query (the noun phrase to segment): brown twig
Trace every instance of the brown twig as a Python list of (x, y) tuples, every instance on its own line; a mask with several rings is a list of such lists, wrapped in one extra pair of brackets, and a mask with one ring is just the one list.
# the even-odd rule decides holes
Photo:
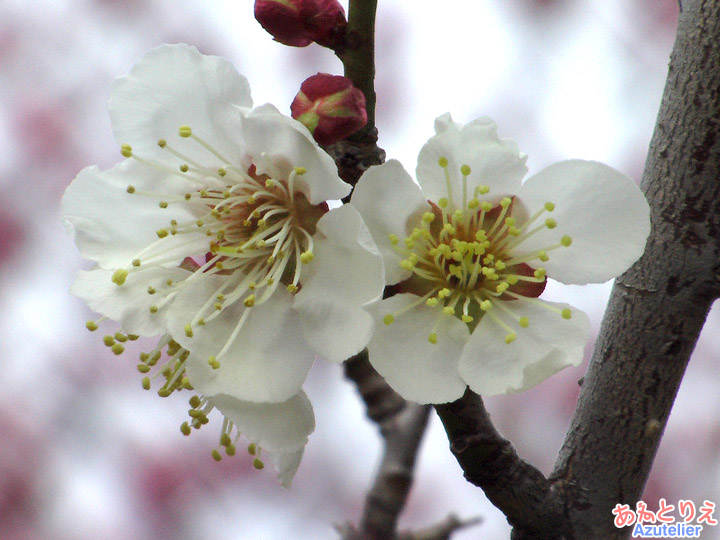
[(373, 369), (368, 360), (367, 350), (345, 362), (345, 375), (356, 384), (367, 407), (368, 416), (379, 425), (385, 444), (382, 460), (372, 487), (368, 493), (364, 510), (359, 529), (355, 533), (354, 540), (395, 540), (397, 536), (397, 520), (405, 504), (413, 479), (413, 471), (419, 445), (426, 426), (430, 408), (405, 401), (389, 387), (382, 377)]
[(563, 501), (559, 493), (540, 471), (521, 459), (514, 450), (510, 442), (503, 438), (495, 429), (480, 397), (468, 389), (460, 399), (454, 402), (434, 406), (442, 421), (451, 444), (451, 450), (463, 470), (466, 479), (484, 490), (488, 499), (506, 515), (510, 524), (530, 534), (527, 538), (559, 539), (564, 537), (567, 529), (563, 513)]

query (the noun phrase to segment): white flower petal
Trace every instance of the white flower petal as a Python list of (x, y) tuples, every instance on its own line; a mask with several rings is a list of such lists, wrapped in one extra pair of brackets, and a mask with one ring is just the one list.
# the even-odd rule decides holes
[[(443, 403), (456, 400), (465, 392), (466, 384), (458, 373), (457, 363), (469, 337), (468, 327), (458, 319), (442, 315), (439, 310), (420, 305), (396, 317), (391, 325), (384, 324), (383, 319), (386, 314), (392, 313), (416, 300), (417, 296), (409, 294), (400, 294), (380, 302), (371, 308), (376, 320), (376, 330), (368, 346), (369, 360), (373, 366), (402, 397), (420, 403)], [(436, 344), (429, 343), (428, 337), (432, 331), (437, 333), (438, 339)]]
[[(138, 193), (145, 189), (161, 193), (170, 183), (166, 174), (128, 160), (107, 171), (101, 171), (96, 167), (89, 167), (81, 171), (66, 191), (62, 201), (63, 218), (73, 233), (81, 254), (105, 268), (126, 267), (145, 248), (160, 241), (164, 256), (168, 258), (168, 264), (173, 264), (172, 257), (179, 263), (186, 256), (204, 252), (202, 247), (207, 245), (207, 239), (201, 234), (168, 236), (160, 240), (155, 233), (158, 229), (170, 227), (170, 220), (175, 219), (180, 222), (192, 219), (192, 215), (181, 205), (170, 204), (165, 210), (158, 207), (162, 198)], [(189, 188), (179, 178), (176, 183), (183, 193)], [(126, 191), (129, 184), (136, 186), (136, 193), (131, 194)]]
[[(228, 60), (219, 57), (202, 55), (193, 47), (183, 44), (173, 45), (163, 45), (151, 51), (135, 64), (127, 76), (117, 79), (112, 88), (109, 103), (110, 116), (116, 139), (119, 144), (130, 144), (137, 155), (150, 156), (163, 152), (157, 146), (158, 140), (177, 136), (178, 128), (183, 125), (189, 125), (195, 133), (214, 146), (230, 160), (237, 161), (240, 156), (235, 149), (239, 135), (233, 127), (240, 117), (240, 108), (252, 107), (249, 86), (245, 77), (239, 74)], [(195, 150), (202, 148), (195, 144)]]
[[(436, 202), (442, 197), (451, 198), (456, 208), (462, 207), (463, 189), (461, 167), (466, 164), (472, 169), (467, 181), (467, 200), (472, 199), (476, 186), (485, 185), (490, 187), (489, 197), (496, 198), (512, 194), (519, 188), (522, 179), (527, 171), (525, 164), (526, 156), (520, 152), (515, 140), (499, 138), (496, 124), (488, 118), (481, 118), (463, 126), (452, 121), (449, 115), (444, 115), (436, 121), (437, 134), (424, 145), (419, 154), (416, 175), (425, 196), (430, 200)], [(441, 157), (447, 159), (452, 197), (449, 196), (444, 169), (438, 164)]]
[[(119, 286), (112, 282), (113, 270), (96, 269), (88, 271), (80, 271), (69, 292), (85, 301), (91, 309), (112, 320), (118, 321), (126, 332), (142, 336), (151, 336), (166, 332), (165, 312), (168, 306), (163, 306), (154, 314), (150, 312), (150, 306), (159, 305), (171, 290), (166, 284), (167, 278), (177, 282), (186, 279), (190, 273), (180, 268), (172, 268), (154, 267), (129, 274), (124, 284)], [(158, 292), (151, 295), (147, 291), (150, 285)]]
[(523, 329), (497, 308), (493, 308), (495, 314), (511, 326), (517, 335), (516, 339), (509, 344), (504, 341), (505, 332), (488, 314), (484, 315), (467, 344), (460, 359), (459, 370), (462, 377), (472, 390), (482, 395), (493, 395), (524, 391), (536, 385), (567, 366), (577, 366), (582, 362), (584, 349), (590, 330), (589, 319), (585, 313), (566, 304), (538, 301), (559, 310), (571, 308), (572, 318), (568, 320), (534, 302), (527, 301), (507, 302), (507, 306), (519, 317), (528, 317), (529, 326)]
[(239, 400), (232, 396), (225, 394), (214, 395), (210, 397), (211, 402), (233, 423), (239, 432), (262, 449), (275, 452), (293, 452), (303, 448), (307, 443), (309, 434), (313, 432), (315, 427), (313, 408), (305, 393), (301, 392), (286, 401), (277, 403), (256, 403)]
[(350, 192), (351, 186), (340, 179), (337, 173), (337, 168), (332, 158), (318, 146), (305, 126), (289, 117), (273, 113), (271, 106), (267, 105), (248, 115), (242, 123), (242, 133), (247, 154), (251, 156), (259, 174), (266, 174), (275, 179), (286, 180), (295, 167), (305, 168), (306, 172), (295, 179), (296, 187), (305, 194), (311, 204), (317, 205), (327, 200), (334, 200), (343, 198)]
[[(315, 357), (303, 338), (298, 315), (290, 309), (291, 299), (287, 291), (279, 289), (263, 304), (247, 309), (241, 300), (223, 309), (219, 316), (203, 325), (193, 326), (193, 337), (187, 337), (184, 329), (205, 302), (216, 295), (223, 278), (215, 276), (195, 281), (178, 294), (168, 313), (168, 327), (175, 340), (192, 352), (187, 369), (194, 387), (205, 396), (227, 394), (241, 400), (257, 402), (281, 402), (298, 393)], [(252, 310), (236, 337), (231, 339), (245, 309)], [(220, 369), (213, 369), (206, 361), (214, 355), (221, 364)], [(221, 356), (221, 351), (231, 341), (226, 353)]]
[(647, 201), (631, 178), (602, 163), (578, 160), (570, 160), (553, 164), (527, 180), (518, 193), (518, 199), (531, 215), (547, 202), (555, 203), (554, 211), (546, 215), (557, 221), (557, 227), (551, 230), (545, 229), (523, 242), (517, 249), (517, 253), (542, 249), (558, 243), (562, 235), (569, 235), (573, 241), (570, 247), (557, 249), (549, 253), (549, 261), (542, 263), (550, 277), (568, 284), (583, 284), (593, 282), (604, 282), (624, 272), (643, 254), (650, 229), (649, 208)]
[(422, 192), (397, 160), (390, 160), (381, 165), (372, 167), (364, 173), (356, 186), (350, 202), (359, 211), (382, 255), (385, 263), (385, 276), (387, 285), (392, 285), (409, 277), (411, 273), (398, 265), (403, 258), (396, 250), (389, 239), (389, 234), (395, 234), (401, 242), (412, 232), (413, 227), (418, 226), (423, 213), (431, 209)]
[(309, 344), (320, 354), (330, 361), (340, 362), (361, 351), (370, 339), (374, 323), (372, 317), (361, 307), (382, 297), (384, 282), (382, 258), (358, 212), (351, 205), (345, 205), (324, 215), (317, 224), (317, 233), (314, 237), (313, 259), (302, 274), (302, 288), (295, 298), (293, 307), (300, 315), (305, 336)]
[(296, 472), (298, 469), (304, 453), (304, 447), (297, 451), (284, 453), (276, 452), (270, 452), (269, 457), (271, 462), (278, 473), (277, 478), (285, 488), (289, 488)]

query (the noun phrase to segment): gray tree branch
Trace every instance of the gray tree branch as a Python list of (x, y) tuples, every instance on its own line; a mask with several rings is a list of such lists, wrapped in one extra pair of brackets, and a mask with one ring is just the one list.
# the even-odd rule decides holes
[(368, 493), (364, 510), (359, 529), (350, 538), (357, 540), (395, 540), (397, 536), (397, 520), (406, 502), (413, 479), (414, 466), (420, 442), (426, 426), (430, 408), (406, 401), (391, 389), (380, 375), (373, 369), (368, 360), (367, 352), (364, 351), (344, 363), (346, 376), (356, 384), (366, 406), (368, 415), (379, 427), (384, 440), (384, 453), (372, 487)]
[(574, 540), (625, 538), (631, 530), (618, 531), (612, 524), (611, 510), (618, 502), (634, 505), (642, 493), (658, 445), (687, 364), (711, 306), (720, 293), (720, 2), (709, 0), (685, 1), (662, 102), (641, 185), (651, 206), (652, 230), (644, 257), (616, 282), (575, 413), (552, 477), (557, 487), (564, 491)]

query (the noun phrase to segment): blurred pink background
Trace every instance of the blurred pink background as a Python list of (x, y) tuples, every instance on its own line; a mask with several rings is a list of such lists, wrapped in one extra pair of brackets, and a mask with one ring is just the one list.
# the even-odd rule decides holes
[[(83, 324), (94, 315), (66, 292), (78, 268), (87, 267), (59, 222), (59, 197), (81, 168), (95, 163), (107, 169), (122, 158), (113, 139), (105, 104), (111, 82), (151, 48), (165, 42), (188, 42), (207, 54), (227, 56), (249, 80), (256, 103), (272, 102), (285, 112), (303, 79), (319, 71), (341, 73), (340, 63), (330, 52), (315, 46), (296, 50), (274, 43), (252, 18), (252, 0), (65, 0), (34, 2), (6, 0), (0, 3), (0, 301), (0, 509), (0, 540), (193, 540), (199, 538), (256, 540), (337, 538), (332, 524), (359, 519), (365, 493), (378, 459), (380, 440), (340, 367), (318, 360), (306, 387), (315, 407), (318, 424), (291, 490), (284, 490), (269, 469), (256, 472), (245, 455), (215, 463), (209, 455), (217, 440), (219, 422), (185, 439), (178, 430), (188, 408), (182, 395), (164, 399), (142, 390), (132, 353), (115, 358)], [(449, 110), (459, 122), (489, 114), (499, 124), (501, 136), (518, 139), (532, 173), (557, 160), (574, 157), (604, 161), (639, 180), (661, 96), (677, 18), (677, 0), (518, 0), (511, 2), (456, 0), (444, 4), (379, 0), (377, 52), (378, 125), (381, 147), (412, 171), (421, 145), (431, 136), (435, 117)], [(675, 407), (644, 498), (655, 509), (659, 498), (719, 502), (720, 394), (717, 390), (720, 312), (716, 307), (700, 340)], [(479, 490), (464, 481), (434, 416), (422, 447), (416, 481), (401, 527), (425, 527), (454, 512), (464, 517), (482, 516), (484, 524), (454, 535), (453, 539), (508, 538), (509, 526)], [(526, 459), (549, 474), (574, 407), (584, 367), (567, 370), (525, 394), (487, 399), (496, 425)], [(567, 301), (587, 311), (597, 331), (611, 284), (588, 287), (550, 285), (547, 298)], [(719, 528), (705, 528), (703, 540), (720, 539)]]

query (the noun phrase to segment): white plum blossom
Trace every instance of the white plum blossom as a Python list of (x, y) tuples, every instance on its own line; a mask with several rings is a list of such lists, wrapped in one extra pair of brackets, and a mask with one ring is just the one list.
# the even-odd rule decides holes
[(524, 391), (567, 366), (580, 364), (590, 328), (586, 314), (568, 305), (540, 300), (548, 276), (568, 285), (607, 281), (623, 272), (642, 255), (650, 228), (648, 203), (632, 179), (602, 163), (574, 160), (555, 163), (523, 182), (526, 158), (515, 141), (498, 138), (496, 124), (484, 117), (465, 125), (457, 124), (447, 114), (436, 119), (435, 134), (420, 151), (416, 173), (419, 187), (396, 160), (367, 170), (356, 187), (350, 202), (359, 210), (385, 259), (387, 283), (395, 294), (370, 308), (379, 324), (368, 347), (370, 362), (404, 398), (423, 403), (442, 403), (459, 399), (467, 387), (480, 394), (489, 395)]
[[(145, 374), (156, 368), (165, 380), (160, 395), (191, 386), (200, 394), (191, 400), (191, 423), (183, 425), (183, 432), (203, 424), (210, 409), (217, 408), (226, 416), (220, 445), (235, 451), (229, 434), (242, 432), (259, 447), (270, 451), (285, 483), (290, 481), (314, 424), (311, 405), (300, 389), (316, 355), (338, 363), (365, 348), (375, 323), (363, 306), (380, 298), (384, 283), (382, 258), (358, 212), (350, 204), (330, 211), (326, 201), (344, 198), (352, 188), (339, 178), (333, 160), (317, 145), (305, 127), (268, 105), (253, 109), (248, 83), (226, 59), (203, 55), (188, 45), (163, 45), (150, 52), (112, 86), (109, 106), (113, 130), (125, 161), (106, 171), (91, 166), (79, 173), (63, 197), (63, 215), (83, 256), (95, 262), (96, 267), (79, 275), (71, 291), (104, 317), (119, 322), (123, 331), (104, 340), (116, 354), (122, 353), (124, 341), (139, 336), (161, 335), (157, 348), (142, 356), (138, 369)], [(157, 369), (164, 350), (170, 358)]]

